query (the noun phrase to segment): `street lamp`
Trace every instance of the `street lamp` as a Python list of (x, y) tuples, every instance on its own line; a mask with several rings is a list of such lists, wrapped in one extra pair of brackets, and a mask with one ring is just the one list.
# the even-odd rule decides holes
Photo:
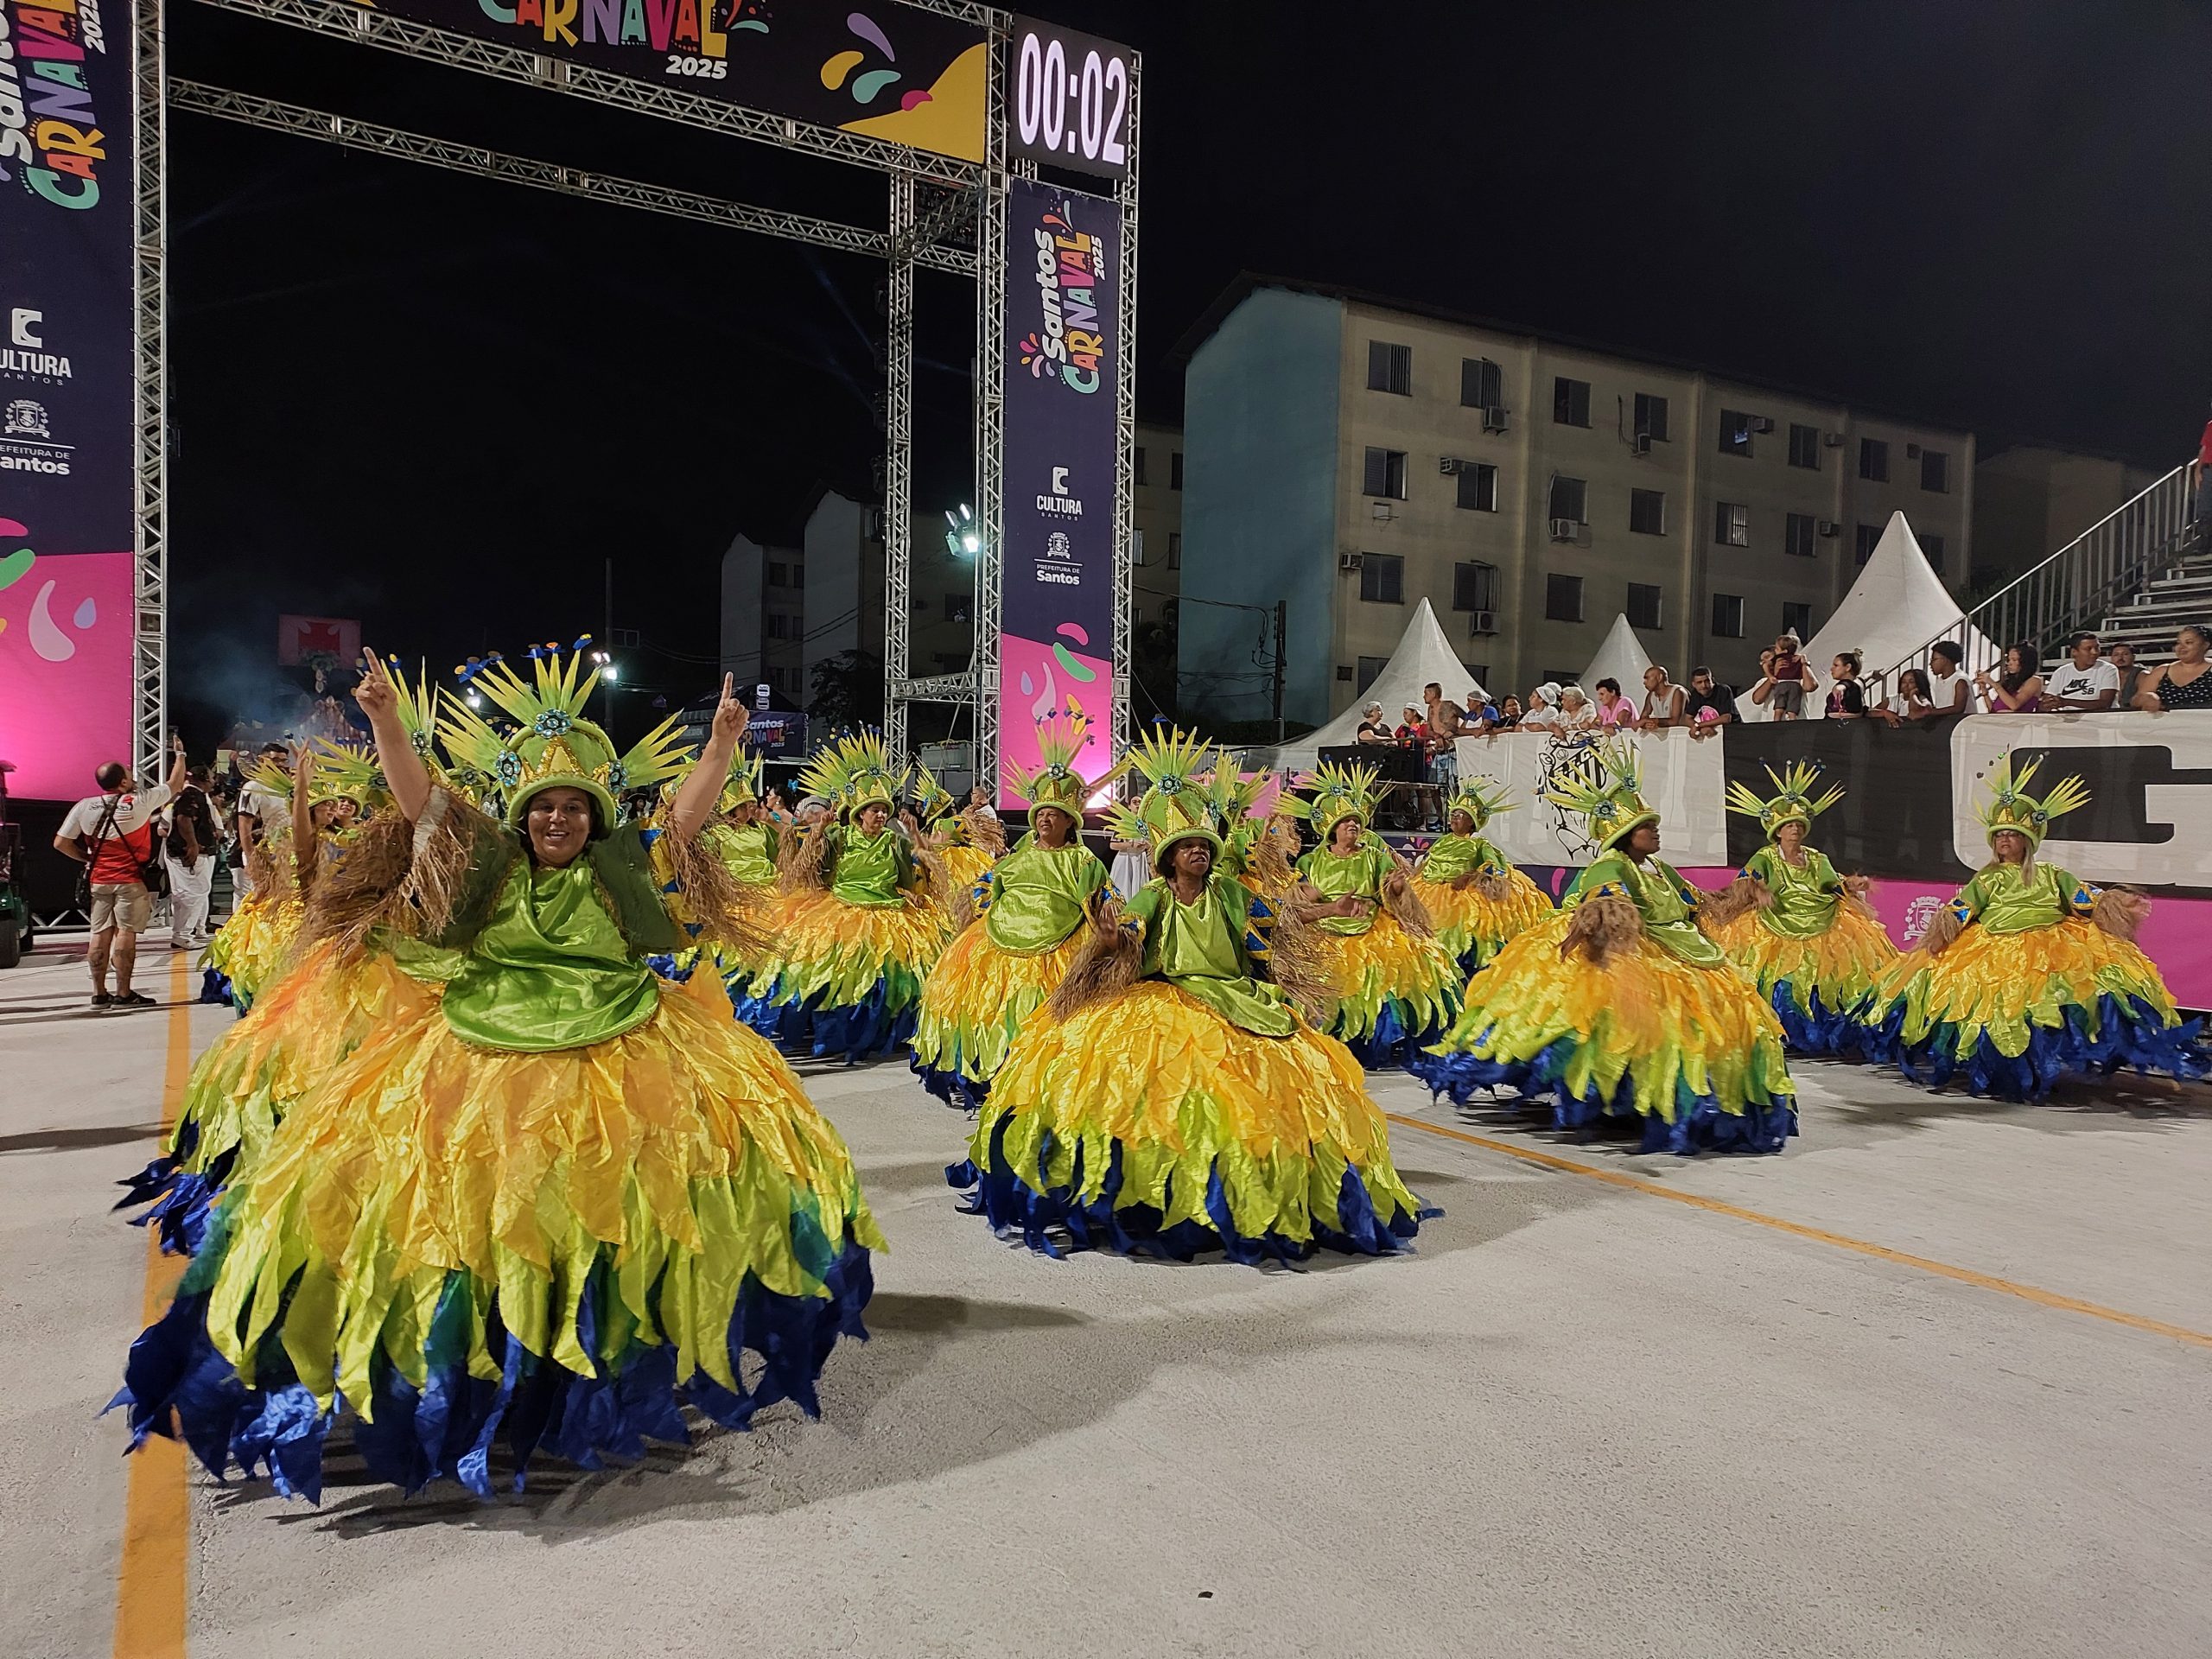
[(981, 550), (981, 536), (969, 505), (963, 503), (956, 512), (949, 509), (945, 514), (949, 527), (945, 536), (946, 550), (953, 556), (975, 556)]

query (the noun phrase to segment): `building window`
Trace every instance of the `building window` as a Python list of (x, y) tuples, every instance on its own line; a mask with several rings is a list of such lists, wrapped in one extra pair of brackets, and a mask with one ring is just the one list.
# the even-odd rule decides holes
[(1662, 536), (1665, 532), (1665, 496), (1663, 492), (1633, 488), (1631, 492), (1629, 526), (1633, 532)]
[(1945, 552), (1945, 539), (1941, 534), (1922, 534), (1916, 539), (1931, 569), (1940, 575), (1943, 570)]
[(1638, 392), (1635, 397), (1634, 415), (1636, 434), (1654, 442), (1666, 442), (1669, 438), (1669, 404), (1666, 397)]
[(1719, 449), (1720, 453), (1748, 457), (1752, 454), (1752, 416), (1745, 412), (1723, 409), (1719, 419)]
[(1659, 585), (1630, 582), (1627, 586), (1626, 615), (1631, 627), (1657, 631), (1662, 626), (1662, 589)]
[(1407, 498), (1407, 454), (1369, 446), (1364, 452), (1363, 493), (1366, 496), (1402, 500)]
[(788, 638), (788, 617), (779, 613), (772, 613), (766, 619), (766, 636), (771, 639), (780, 639)]
[(773, 588), (783, 588), (789, 585), (789, 572), (787, 564), (780, 562), (770, 562), (766, 568), (766, 582), (768, 586)]
[(1170, 486), (1172, 490), (1179, 491), (1184, 488), (1184, 456), (1181, 451), (1174, 451), (1171, 456), (1171, 472)]
[(1587, 382), (1564, 377), (1556, 377), (1554, 380), (1554, 417), (1555, 423), (1587, 428), (1590, 424), (1589, 406), (1590, 385)]
[(1492, 564), (1478, 562), (1458, 562), (1454, 566), (1452, 608), (1461, 611), (1495, 611), (1499, 608), (1497, 600), (1497, 570)]
[(1794, 467), (1817, 471), (1820, 466), (1821, 436), (1818, 428), (1793, 423), (1789, 427), (1789, 465)]
[(1921, 457), (1921, 488), (1924, 491), (1940, 493), (1948, 493), (1948, 452), (1923, 448)]
[(1411, 349), (1409, 346), (1370, 340), (1369, 346), (1368, 389), (1403, 396), (1411, 395)]
[(1794, 556), (1812, 557), (1815, 554), (1816, 521), (1812, 515), (1791, 512), (1786, 515), (1785, 537), (1785, 552)]
[(1487, 359), (1462, 359), (1461, 403), (1464, 407), (1491, 409), (1503, 405), (1501, 368), (1499, 365)]
[(1147, 484), (1147, 450), (1141, 445), (1133, 448), (1133, 482), (1139, 486)]
[(1487, 690), (1491, 672), (1491, 665), (1486, 663), (1463, 663), (1471, 683)]
[(1555, 523), (1567, 523), (1579, 525), (1586, 524), (1586, 482), (1581, 479), (1554, 475), (1550, 483), (1548, 517)]
[(1169, 531), (1167, 537), (1167, 569), (1179, 570), (1181, 563), (1181, 537), (1179, 531)]
[(947, 593), (944, 598), (944, 613), (947, 622), (967, 623), (972, 620), (972, 592)]
[(1715, 543), (1743, 547), (1749, 547), (1749, 505), (1717, 500), (1715, 504)]
[(1458, 474), (1456, 504), (1459, 508), (1493, 512), (1497, 511), (1497, 468), (1491, 464), (1462, 462)]
[(1365, 601), (1395, 604), (1402, 603), (1402, 556), (1373, 553), (1362, 553), (1360, 571), (1360, 598)]
[(1744, 632), (1744, 601), (1740, 595), (1716, 593), (1713, 596), (1711, 633), (1716, 638), (1741, 639)]
[(1782, 606), (1782, 626), (1783, 632), (1794, 632), (1801, 642), (1810, 639), (1814, 632), (1812, 619), (1812, 605), (1808, 602), (1784, 601)]
[(1361, 656), (1357, 658), (1357, 692), (1363, 695), (1389, 664), (1389, 658)]
[(1879, 541), (1883, 526), (1861, 523), (1856, 525), (1855, 540), (1855, 556), (1857, 563), (1862, 565), (1867, 563)]
[(1583, 620), (1583, 578), (1578, 575), (1551, 574), (1546, 578), (1546, 615), (1548, 620), (1579, 622)]
[(1859, 447), (1859, 475), (1862, 480), (1878, 482), (1887, 482), (1889, 478), (1889, 447), (1886, 441), (1862, 437)]

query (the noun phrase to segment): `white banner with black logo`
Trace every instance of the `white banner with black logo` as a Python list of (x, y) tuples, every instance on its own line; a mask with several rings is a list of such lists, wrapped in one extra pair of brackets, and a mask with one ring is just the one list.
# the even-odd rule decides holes
[[(1587, 735), (1562, 738), (1535, 733), (1514, 733), (1498, 736), (1461, 738), (1454, 746), (1461, 779), (1485, 777), (1509, 788), (1516, 808), (1492, 818), (1483, 833), (1515, 863), (1543, 866), (1583, 866), (1597, 855), (1582, 817), (1545, 798), (1547, 791), (1596, 772), (1596, 742)], [(1618, 741), (1635, 747), (1641, 760), (1643, 799), (1662, 817), (1662, 856), (1677, 866), (1713, 866), (1728, 862), (1726, 824), (1722, 805), (1726, 785), (1723, 739), (1681, 729), (1623, 734)]]

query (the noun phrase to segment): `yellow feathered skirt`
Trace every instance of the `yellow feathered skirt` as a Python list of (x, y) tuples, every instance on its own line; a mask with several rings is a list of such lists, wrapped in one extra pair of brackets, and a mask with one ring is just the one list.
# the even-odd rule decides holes
[(1343, 936), (1318, 926), (1313, 930), (1317, 970), (1338, 993), (1331, 1007), (1327, 1033), (1343, 1041), (1363, 1066), (1378, 1069), (1402, 1065), (1449, 1027), (1459, 1012), (1463, 976), (1453, 955), (1439, 938), (1414, 935), (1386, 910), (1377, 910), (1365, 932)]
[(1433, 1090), (1465, 1105), (1475, 1090), (1501, 1090), (1550, 1107), (1557, 1126), (1579, 1128), (1605, 1116), (1641, 1116), (1645, 1151), (1778, 1150), (1795, 1130), (1795, 1093), (1784, 1058), (1784, 1039), (1775, 1013), (1745, 976), (1728, 963), (1705, 969), (1683, 962), (1647, 934), (1600, 967), (1579, 949), (1562, 957), (1560, 948), (1575, 917), (1570, 909), (1508, 942), (1467, 984), (1465, 1007), (1449, 1034), (1412, 1065)]
[(1485, 964), (1503, 943), (1543, 921), (1554, 908), (1549, 897), (1518, 868), (1510, 868), (1503, 879), (1506, 891), (1502, 898), (1490, 898), (1472, 881), (1465, 887), (1414, 876), (1409, 884), (1432, 918), (1438, 939), (1459, 963), (1463, 974), (1471, 974)]
[(1382, 1114), (1365, 1093), (1363, 1073), (1343, 1045), (1300, 1025), (1288, 1038), (1255, 1036), (1165, 981), (1145, 980), (1061, 1021), (1040, 1014), (1027, 1023), (998, 1073), (971, 1140), (969, 1161), (947, 1170), (950, 1183), (970, 1189), (969, 1209), (1050, 1255), (1063, 1245), (1159, 1251), (1183, 1259), (1217, 1247), (1240, 1262), (1302, 1256), (1319, 1246), (1375, 1254), (1395, 1250), (1414, 1236), (1425, 1213), (1395, 1172)]
[(914, 1032), (924, 981), (945, 947), (950, 930), (947, 914), (935, 905), (909, 901), (897, 906), (874, 907), (844, 904), (825, 891), (810, 890), (781, 895), (769, 921), (773, 942), (732, 994), (739, 1018), (787, 1050), (809, 1050), (817, 1056), (842, 1053), (855, 1062), (904, 1046)]
[(256, 893), (248, 897), (210, 939), (201, 962), (228, 979), (232, 1007), (242, 1016), (283, 967), (304, 922), (304, 908), (296, 897), (272, 898)]
[(1017, 1033), (1059, 986), (1084, 946), (1086, 930), (1079, 927), (1054, 948), (1027, 954), (1008, 950), (993, 943), (981, 918), (960, 932), (931, 970), (922, 992), (912, 1046), (912, 1065), (931, 1093), (955, 1106), (971, 1110), (980, 1107)]
[(780, 1398), (815, 1411), (814, 1382), (839, 1334), (856, 1335), (872, 1281), (868, 1251), (883, 1247), (842, 1142), (768, 1043), (709, 1005), (712, 982), (698, 992), (666, 990), (646, 1023), (599, 1044), (540, 1054), (489, 1050), (464, 1044), (435, 1010), (378, 1034), (294, 1107), (255, 1170), (226, 1193), (168, 1316), (134, 1345), (125, 1393), (137, 1433), (163, 1432), (168, 1415), (213, 1468), (265, 1462), (282, 1489), (314, 1494), (330, 1410), (341, 1402), (358, 1416), (354, 1443), (376, 1475), (412, 1490), (442, 1474), (486, 1493), (494, 1440), (519, 1468), (539, 1449), (591, 1468), (604, 1456), (638, 1456), (648, 1439), (684, 1440), (683, 1405), (734, 1427)]
[(1829, 928), (1807, 939), (1779, 935), (1751, 910), (1724, 924), (1700, 925), (1749, 977), (1774, 1007), (1792, 1052), (1818, 1055), (1840, 1054), (1859, 1046), (1859, 1010), (1898, 953), (1878, 920), (1860, 904), (1847, 899), (1838, 904)]

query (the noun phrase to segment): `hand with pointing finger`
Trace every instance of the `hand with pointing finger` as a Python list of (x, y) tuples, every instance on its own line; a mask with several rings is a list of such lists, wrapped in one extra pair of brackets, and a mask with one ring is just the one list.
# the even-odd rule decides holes
[(713, 719), (712, 737), (715, 741), (734, 747), (742, 736), (749, 722), (749, 715), (742, 701), (734, 692), (734, 674), (725, 674), (719, 702)]

